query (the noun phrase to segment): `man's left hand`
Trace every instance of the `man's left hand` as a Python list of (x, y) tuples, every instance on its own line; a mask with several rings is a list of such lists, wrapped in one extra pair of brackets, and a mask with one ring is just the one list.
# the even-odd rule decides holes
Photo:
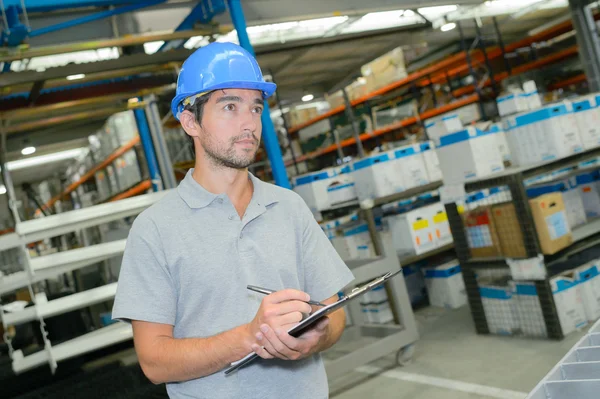
[(277, 358), (287, 360), (299, 360), (311, 356), (320, 351), (327, 339), (329, 320), (330, 318), (326, 317), (313, 327), (297, 338), (291, 336), (286, 332), (288, 331), (278, 327), (275, 331), (266, 324), (261, 325), (261, 332), (256, 334), (258, 344), (253, 344), (252, 349), (257, 355), (264, 359), (268, 359)]

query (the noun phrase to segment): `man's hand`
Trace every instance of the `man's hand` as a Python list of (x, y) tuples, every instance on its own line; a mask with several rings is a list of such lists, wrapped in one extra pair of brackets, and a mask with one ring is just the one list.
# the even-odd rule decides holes
[(260, 343), (263, 336), (263, 328), (274, 330), (280, 329), (285, 332), (300, 322), (303, 317), (303, 313), (311, 313), (312, 307), (307, 303), (310, 299), (308, 294), (298, 290), (290, 289), (285, 289), (266, 296), (263, 299), (255, 317), (247, 326), (248, 331), (252, 338)]
[(299, 338), (294, 338), (287, 333), (287, 329), (279, 328), (272, 329), (267, 325), (261, 326), (261, 333), (257, 333), (257, 341), (264, 346), (253, 344), (252, 349), (257, 355), (264, 359), (280, 358), (286, 360), (299, 360), (313, 355), (321, 350), (327, 341), (328, 332), (329, 318), (325, 317), (312, 328), (304, 333)]

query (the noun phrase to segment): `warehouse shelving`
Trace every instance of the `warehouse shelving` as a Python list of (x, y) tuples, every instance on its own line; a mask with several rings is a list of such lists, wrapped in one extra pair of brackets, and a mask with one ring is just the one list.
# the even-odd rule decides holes
[(29, 276), (27, 271), (22, 271), (0, 278), (0, 294), (7, 293), (26, 286), (30, 283), (35, 283), (50, 278), (90, 265), (94, 264), (121, 254), (125, 248), (126, 240), (123, 239), (107, 243), (103, 243), (81, 248), (33, 258), (31, 259), (30, 264), (32, 274)]
[[(448, 78), (456, 77), (462, 74), (468, 73), (469, 69), (466, 52), (462, 51), (436, 63), (436, 64), (410, 74), (405, 78), (384, 87), (355, 100), (351, 101), (351, 105), (354, 106), (364, 103), (381, 95), (415, 82), (421, 83), (422, 87), (432, 83), (440, 83), (448, 81)], [(487, 59), (492, 60), (501, 57), (507, 52), (511, 52), (523, 47), (527, 47), (534, 43), (551, 39), (572, 30), (573, 26), (571, 20), (567, 20), (550, 28), (512, 43), (506, 45), (503, 52), (501, 48), (493, 47), (486, 50)], [(290, 134), (295, 133), (304, 128), (342, 112), (345, 110), (345, 106), (339, 106), (300, 125), (291, 127), (289, 130)], [(484, 56), (479, 49), (471, 52), (472, 63), (484, 63)], [(513, 75), (524, 72), (517, 70), (512, 73)], [(595, 18), (600, 20), (600, 15), (596, 14)], [(455, 68), (450, 68), (455, 64)], [(458, 91), (455, 95), (460, 94)]]
[(117, 289), (117, 282), (73, 294), (57, 299), (46, 302), (37, 297), (35, 306), (25, 308), (21, 311), (3, 314), (4, 322), (8, 325), (17, 325), (40, 318), (46, 318), (99, 303), (105, 301), (114, 297)]
[(89, 227), (134, 215), (138, 213), (164, 196), (168, 192), (165, 190), (110, 203), (96, 205), (86, 208), (70, 211), (41, 218), (18, 223), (16, 227), (16, 232), (25, 242), (31, 242), (60, 235), (80, 229)]
[[(504, 171), (481, 178), (467, 180), (464, 184), (464, 191), (467, 193), (496, 187), (507, 186), (510, 192), (510, 201), (514, 204), (522, 235), (523, 244), (527, 258), (535, 258), (542, 253), (525, 189), (524, 181), (529, 178), (556, 170), (574, 167), (583, 162), (596, 159), (600, 156), (600, 147), (563, 158), (528, 166), (508, 168)], [(476, 329), (481, 334), (489, 333), (487, 321), (483, 306), (475, 273), (477, 269), (499, 269), (508, 268), (505, 257), (481, 258), (472, 258), (467, 240), (467, 237), (456, 199), (451, 199), (445, 204), (458, 258), (463, 268), (463, 276)], [(573, 241), (569, 246), (554, 254), (543, 256), (547, 274), (545, 279), (531, 280), (535, 285), (539, 296), (547, 333), (549, 338), (562, 339), (563, 335), (549, 281), (559, 270), (553, 270), (553, 265), (557, 262), (598, 244), (600, 240), (600, 219), (594, 219), (572, 230)]]
[(93, 167), (80, 178), (71, 184), (60, 194), (52, 198), (49, 202), (44, 205), (45, 208), (50, 208), (58, 201), (71, 193), (81, 185), (93, 178), (96, 173), (110, 165), (118, 158), (136, 146), (140, 141), (140, 137), (136, 136), (127, 143), (116, 150), (104, 160)]
[(590, 329), (551, 370), (528, 395), (526, 399), (568, 399), (572, 398), (585, 399), (597, 398), (600, 391), (600, 320)]
[(152, 188), (152, 182), (149, 180), (144, 180), (138, 184), (133, 187), (122, 192), (110, 198), (105, 202), (112, 202), (132, 197), (143, 193)]
[(23, 356), (22, 350), (18, 350), (13, 353), (13, 370), (17, 373), (21, 373), (48, 363), (55, 369), (58, 362), (80, 355), (92, 352), (108, 346), (127, 341), (132, 339), (133, 335), (132, 329), (130, 324), (122, 323), (115, 323), (54, 346), (48, 347), (43, 350), (27, 356)]

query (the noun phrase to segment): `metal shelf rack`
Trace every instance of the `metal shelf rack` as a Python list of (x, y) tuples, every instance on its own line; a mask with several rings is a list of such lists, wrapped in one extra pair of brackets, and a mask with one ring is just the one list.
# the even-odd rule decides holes
[[(516, 167), (479, 179), (471, 179), (464, 183), (464, 190), (467, 194), (475, 191), (499, 187), (507, 187), (519, 221), (520, 231), (527, 258), (534, 258), (542, 253), (527, 195), (525, 189), (525, 181), (530, 178), (553, 171), (576, 166), (583, 162), (598, 158), (600, 154), (600, 147), (561, 159), (523, 167)], [(457, 202), (448, 201), (445, 205), (458, 259), (462, 265), (463, 275), (473, 319), (478, 334), (490, 334), (476, 275), (476, 270), (487, 269), (509, 269), (504, 257), (484, 258), (473, 258), (471, 254), (466, 232)], [(553, 264), (600, 243), (600, 222), (596, 219), (573, 230), (573, 244), (555, 254), (544, 256), (547, 273), (546, 279), (533, 281), (536, 287), (548, 337), (554, 339), (563, 339), (563, 335), (555, 305), (549, 279), (562, 270), (552, 270)]]

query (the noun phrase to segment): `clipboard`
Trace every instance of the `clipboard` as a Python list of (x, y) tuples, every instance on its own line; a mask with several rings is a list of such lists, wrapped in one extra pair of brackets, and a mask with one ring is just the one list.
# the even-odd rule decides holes
[[(350, 302), (360, 297), (369, 291), (381, 285), (389, 280), (393, 277), (402, 272), (402, 267), (398, 271), (390, 272), (359, 287), (354, 288), (349, 294), (345, 295), (336, 302), (320, 309), (311, 314), (305, 319), (295, 326), (288, 330), (288, 334), (294, 337), (298, 337), (317, 323), (322, 318), (345, 306)], [(240, 360), (233, 363), (224, 371), (224, 375), (228, 375), (248, 364), (259, 357), (256, 353), (252, 352)]]

